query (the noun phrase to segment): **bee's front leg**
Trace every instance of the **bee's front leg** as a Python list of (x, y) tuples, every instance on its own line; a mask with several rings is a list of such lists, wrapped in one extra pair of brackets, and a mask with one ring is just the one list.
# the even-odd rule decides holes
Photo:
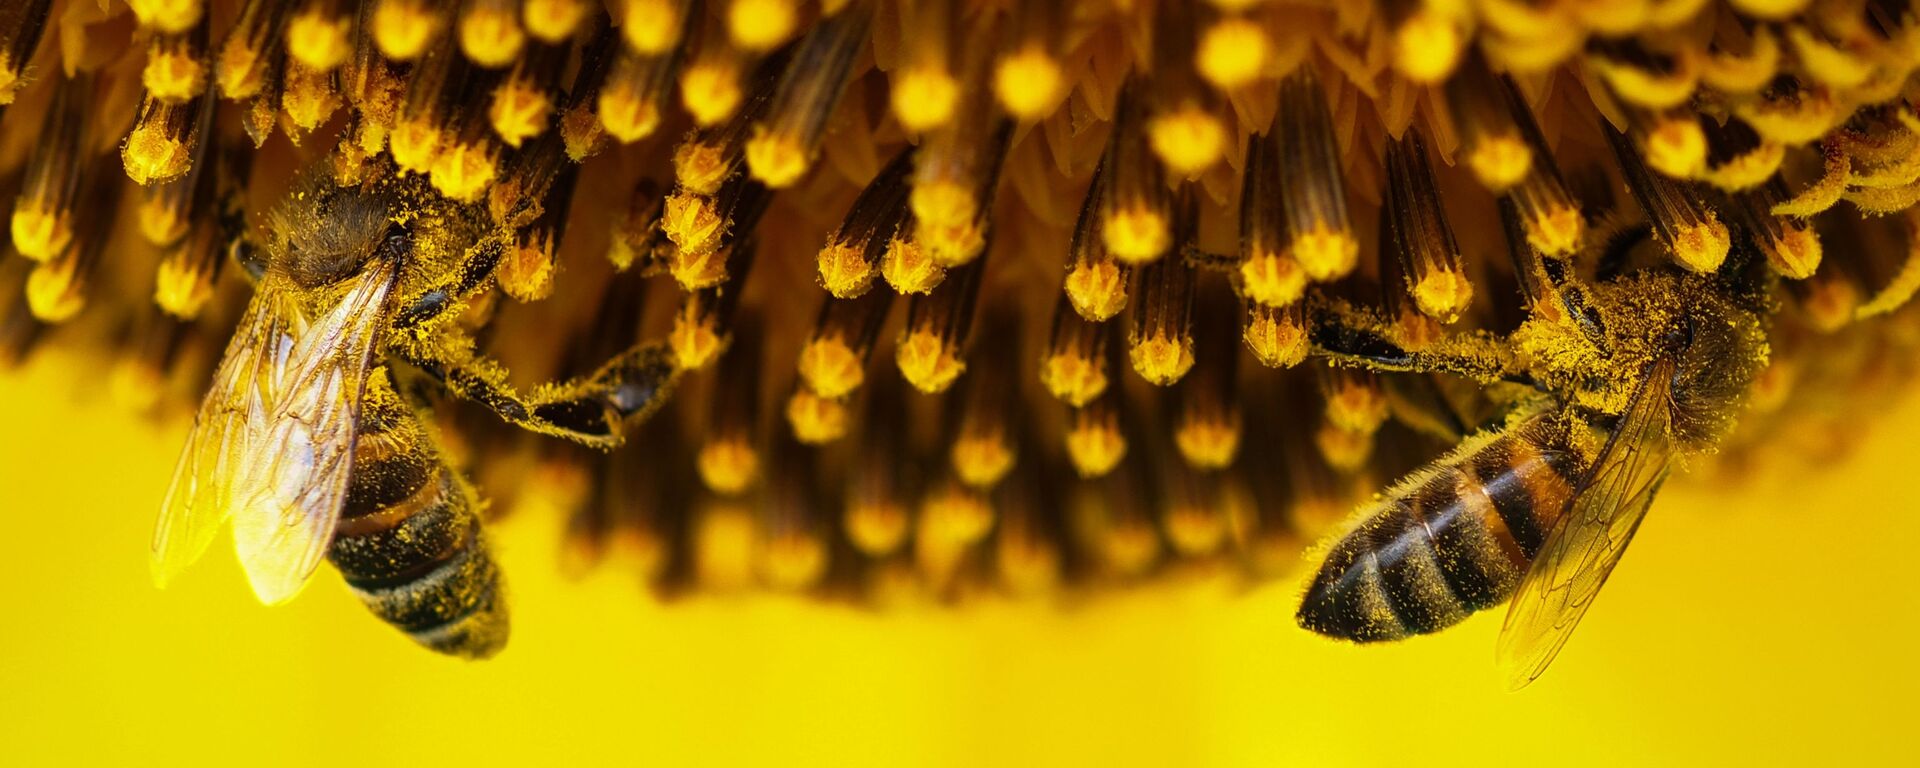
[(1396, 339), (1389, 323), (1376, 312), (1337, 300), (1316, 297), (1309, 300), (1307, 317), (1310, 352), (1335, 364), (1358, 367), (1379, 372), (1450, 373), (1483, 383), (1502, 381), (1530, 382), (1501, 338), (1481, 331), (1455, 333), (1414, 348)]
[(463, 303), (486, 285), (506, 253), (509, 244), (504, 238), (489, 238), (473, 246), (463, 257), (459, 268), (450, 276), (402, 304), (393, 322), (395, 328), (404, 331), (414, 331), (447, 315), (449, 310)]

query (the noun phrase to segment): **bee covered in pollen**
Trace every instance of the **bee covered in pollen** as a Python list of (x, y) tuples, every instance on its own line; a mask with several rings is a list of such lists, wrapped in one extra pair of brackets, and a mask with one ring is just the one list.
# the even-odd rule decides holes
[(270, 604), (291, 599), (307, 583), (323, 557), (333, 562), (368, 609), (435, 651), (466, 657), (488, 657), (503, 648), (509, 628), (505, 593), (478, 517), (484, 502), (446, 459), (405, 394), (407, 377), (431, 376), (518, 426), (602, 447), (617, 444), (622, 426), (656, 409), (675, 379), (664, 344), (644, 344), (622, 352), (593, 375), (523, 397), (504, 381), (505, 369), (471, 351), (472, 344), (452, 322), (455, 308), (491, 285), (491, 274), (510, 240), (477, 208), (451, 202), (425, 188), (421, 179), (377, 171), (358, 183), (341, 182), (323, 166), (307, 174), (268, 219), (265, 254), (255, 293), (219, 364), (174, 474), (153, 539), (153, 575), (163, 585), (200, 556), (222, 526), (231, 523), (236, 550), (259, 599)]
[(1438, 631), (1510, 599), (1498, 651), (1515, 688), (1535, 680), (1558, 653), (1621, 557), (1673, 466), (1714, 450), (1730, 429), (1769, 353), (1766, 326), (1772, 280), (1757, 249), (1738, 249), (1715, 274), (1696, 274), (1666, 263), (1587, 285), (1518, 241), (1518, 266), (1533, 279), (1531, 316), (1507, 337), (1442, 351), (1410, 352), (1370, 331), (1348, 308), (1327, 305), (1313, 328), (1316, 351), (1339, 363), (1383, 371), (1459, 373), (1526, 384), (1496, 424), (1463, 439), (1455, 449), (1402, 479), (1361, 510), (1329, 546), (1297, 612), (1300, 625), (1318, 633), (1362, 642), (1390, 641)]

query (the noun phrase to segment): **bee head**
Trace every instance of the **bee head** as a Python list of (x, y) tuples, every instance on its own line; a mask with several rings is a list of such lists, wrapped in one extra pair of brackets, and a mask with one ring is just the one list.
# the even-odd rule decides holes
[(298, 284), (308, 288), (324, 287), (354, 274), (362, 267), (375, 258), (396, 258), (404, 255), (410, 241), (407, 227), (395, 222), (392, 212), (393, 204), (387, 195), (357, 187), (339, 187), (323, 177), (316, 182), (299, 182), (285, 200), (270, 213), (267, 222), (274, 251), (270, 258)]
[(1766, 366), (1770, 350), (1760, 316), (1737, 296), (1727, 293), (1721, 283), (1714, 282), (1695, 293), (1687, 312), (1681, 314), (1668, 333), (1668, 342), (1675, 353), (1676, 362), (1671, 383), (1673, 433), (1680, 441), (1696, 445), (1712, 445), (1730, 428), (1735, 414), (1758, 373)]

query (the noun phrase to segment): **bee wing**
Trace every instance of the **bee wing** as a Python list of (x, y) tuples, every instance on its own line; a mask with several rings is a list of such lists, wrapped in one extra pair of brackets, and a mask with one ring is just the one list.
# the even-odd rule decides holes
[[(303, 324), (284, 302), (278, 276), (270, 274), (250, 311), (249, 332), (259, 329), (262, 334), (233, 342), (251, 341), (252, 350), (231, 347), (178, 468), (155, 543), (160, 573), (179, 568), (174, 552), (189, 561), (201, 551), (221, 520), (232, 519), (236, 549), (258, 598), (270, 604), (284, 601), (299, 591), (323, 557), (337, 523), (351, 471), (360, 395), (371, 364), (381, 310), (392, 287), (392, 265), (378, 260), (353, 280), (342, 300), (325, 315)], [(174, 548), (172, 528), (186, 532)]]
[(250, 443), (247, 401), (265, 372), (291, 347), (292, 329), (273, 285), (264, 283), (250, 302), (245, 315), (235, 329), (192, 426), (172, 476), (151, 545), (150, 564), (155, 584), (162, 586), (198, 559), (232, 513), (233, 469), (241, 464)]
[(1669, 393), (1672, 362), (1666, 359), (1655, 364), (1581, 484), (1567, 510), (1553, 526), (1510, 603), (1496, 650), (1512, 689), (1516, 690), (1539, 678), (1566, 642), (1628, 546), (1670, 468), (1671, 449), (1666, 432), (1670, 414)]

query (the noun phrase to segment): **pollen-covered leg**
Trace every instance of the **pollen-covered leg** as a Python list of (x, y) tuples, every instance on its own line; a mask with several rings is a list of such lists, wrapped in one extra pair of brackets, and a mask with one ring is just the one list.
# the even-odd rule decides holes
[(534, 432), (561, 437), (594, 447), (610, 448), (619, 444), (627, 427), (643, 420), (659, 409), (678, 380), (680, 371), (667, 344), (649, 341), (617, 353), (591, 375), (538, 386), (525, 395), (508, 382), (506, 368), (490, 358), (468, 351), (442, 359), (434, 357), (409, 357), (407, 361), (444, 384), (454, 395), (483, 405), (509, 423)]

